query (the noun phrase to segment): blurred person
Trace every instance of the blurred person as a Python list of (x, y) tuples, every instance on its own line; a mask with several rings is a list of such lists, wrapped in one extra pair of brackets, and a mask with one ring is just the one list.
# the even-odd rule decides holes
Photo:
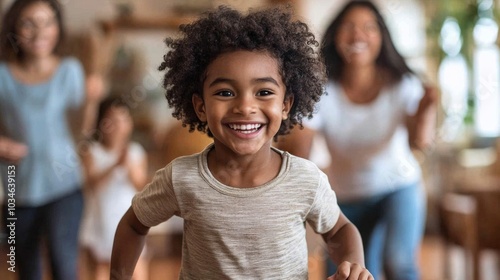
[[(278, 143), (278, 147), (305, 158), (309, 157), (316, 132), (324, 137), (332, 163), (325, 170), (338, 197), (340, 208), (360, 231), (364, 244), (366, 266), (377, 280), (384, 271), (386, 279), (401, 279), (408, 280), (419, 279), (418, 257), (419, 247), (424, 232), (425, 216), (425, 197), (420, 167), (412, 152), (412, 148), (423, 149), (432, 142), (435, 122), (435, 105), (437, 98), (436, 90), (431, 87), (424, 86), (417, 76), (412, 72), (395, 48), (385, 23), (377, 7), (369, 1), (349, 1), (327, 28), (322, 41), (321, 52), (325, 60), (329, 81), (326, 87), (327, 95), (323, 96), (313, 118), (304, 122), (305, 128), (291, 133)], [(329, 274), (335, 267), (329, 262)]]
[[(3, 17), (0, 38), (0, 172), (4, 189), (3, 216), (5, 220), (9, 217), (15, 217), (15, 239), (16, 271), (20, 280), (42, 279), (42, 254), (48, 253), (52, 279), (77, 279), (78, 234), (83, 204), (81, 188), (83, 181), (80, 159), (76, 147), (76, 142), (82, 134), (89, 106), (99, 94), (92, 90), (86, 95), (84, 74), (80, 62), (72, 57), (63, 57), (58, 54), (64, 35), (61, 7), (56, 0), (16, 0)], [(8, 170), (15, 169), (15, 183), (9, 186)], [(8, 198), (15, 199), (15, 209), (7, 209)], [(41, 244), (47, 245), (47, 250), (42, 250)]]
[(202, 151), (192, 155), (178, 157), (158, 171), (146, 188), (135, 196), (129, 209), (119, 223), (114, 242), (111, 263), (111, 279), (130, 279), (150, 227), (154, 226), (176, 215), (184, 219), (182, 263), (179, 279), (308, 279), (308, 256), (306, 240), (306, 223), (328, 243), (331, 258), (339, 265), (337, 273), (328, 278), (334, 280), (354, 279), (367, 280), (373, 279), (364, 266), (363, 252), (358, 231), (342, 214), (325, 174), (311, 162), (274, 148), (271, 144), (274, 138), (287, 133), (291, 127), (301, 122), (302, 117), (311, 115), (315, 104), (323, 92), (324, 68), (315, 49), (317, 42), (305, 23), (293, 19), (292, 14), (279, 8), (253, 11), (245, 15), (231, 8), (222, 6), (206, 13), (193, 23), (180, 27), (180, 37), (165, 40), (169, 49), (158, 69), (165, 70), (164, 85), (169, 105), (174, 108), (173, 116), (181, 120), (191, 131), (198, 130), (213, 138), (213, 142)]
[[(133, 130), (133, 122), (129, 106), (119, 97), (111, 97), (104, 100), (100, 105), (97, 120), (96, 139), (83, 154), (83, 161), (86, 173), (85, 208), (81, 236), (82, 245), (89, 250), (93, 263), (97, 263), (94, 280), (109, 279), (109, 266), (115, 232), (119, 221), (129, 207), (133, 196), (144, 187), (147, 177), (147, 157), (142, 145), (130, 140)], [(147, 266), (145, 258), (141, 258), (134, 274), (135, 280), (147, 279)]]

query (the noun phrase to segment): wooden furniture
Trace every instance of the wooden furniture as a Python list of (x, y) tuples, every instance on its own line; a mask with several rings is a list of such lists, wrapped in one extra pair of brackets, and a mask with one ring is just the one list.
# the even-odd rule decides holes
[(159, 148), (162, 150), (160, 153), (163, 164), (167, 164), (174, 159), (181, 156), (189, 155), (200, 152), (211, 143), (213, 142), (213, 139), (209, 137), (205, 134), (201, 132), (197, 131), (189, 132), (189, 129), (187, 127), (183, 127), (180, 121), (176, 121), (172, 126), (167, 132), (164, 139), (163, 146)]
[(126, 17), (119, 17), (115, 19), (102, 21), (100, 23), (102, 28), (106, 34), (110, 33), (117, 29), (140, 30), (175, 30), (182, 24), (186, 24), (192, 21), (197, 17), (193, 16), (182, 16), (173, 15), (160, 18), (150, 18), (130, 16)]
[[(156, 18), (152, 18), (144, 15), (139, 15), (132, 13), (120, 16), (114, 19), (108, 20), (104, 20), (100, 22), (101, 28), (107, 33), (117, 30), (176, 30), (182, 24), (190, 23), (198, 17), (200, 13), (205, 12), (207, 9), (216, 7), (214, 1), (208, 1), (213, 3), (200, 3), (203, 1), (197, 1), (195, 7), (181, 7), (188, 3), (175, 7), (169, 11), (165, 11), (165, 15)], [(289, 5), (300, 8), (300, 1), (296, 0), (268, 0), (260, 2), (260, 5), (270, 6), (283, 5), (281, 6)], [(243, 1), (232, 1), (231, 6), (235, 8), (249, 6)], [(183, 1), (177, 1), (180, 3)]]
[[(447, 279), (451, 279), (451, 274), (449, 262), (450, 258), (450, 243), (458, 245), (462, 247), (466, 250), (468, 258), (473, 258), (474, 268), (478, 262), (477, 255), (477, 229), (476, 219), (477, 207), (476, 202), (473, 197), (454, 193), (448, 193), (443, 196), (440, 206), (440, 213), (442, 229), (442, 234), (445, 239), (446, 244), (445, 249), (445, 275)], [(467, 275), (474, 275), (474, 279), (479, 279), (478, 273), (478, 269), (468, 270), (470, 266), (466, 266), (466, 271)]]
[[(499, 188), (483, 189), (472, 189), (462, 190), (455, 192), (445, 193), (441, 201), (440, 208), (442, 232), (446, 240), (447, 244), (453, 243), (461, 246), (466, 250), (469, 259), (472, 259), (472, 271), (467, 271), (468, 275), (472, 275), (472, 279), (477, 280), (481, 279), (480, 263), (481, 261), (481, 251), (485, 249), (493, 249), (500, 253), (500, 186)], [(445, 271), (449, 272), (449, 268)]]

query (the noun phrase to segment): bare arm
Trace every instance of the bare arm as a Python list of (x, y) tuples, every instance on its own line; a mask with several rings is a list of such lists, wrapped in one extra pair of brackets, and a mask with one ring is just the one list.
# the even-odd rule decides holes
[(117, 167), (123, 164), (126, 159), (126, 152), (122, 153), (116, 163), (101, 171), (97, 171), (93, 162), (92, 156), (91, 156), (89, 151), (84, 151), (86, 152), (81, 153), (82, 162), (84, 167), (86, 178), (86, 184), (89, 188), (93, 189), (97, 188), (100, 184), (108, 178)]
[(139, 191), (143, 189), (147, 181), (147, 157), (142, 158), (138, 161), (128, 160), (128, 150), (126, 147), (121, 153), (116, 163), (101, 171), (95, 170), (92, 157), (88, 151), (82, 154), (82, 161), (84, 165), (87, 183), (91, 189), (97, 187), (110, 176), (115, 169), (120, 166), (125, 166), (127, 169), (129, 178), (136, 189)]
[(348, 261), (353, 263), (357, 263), (364, 266), (364, 255), (361, 237), (356, 227), (347, 219), (343, 213), (341, 213), (335, 226), (328, 232), (322, 235), (327, 245), (329, 255), (336, 264), (340, 264), (343, 261)]
[(424, 95), (420, 101), (416, 114), (413, 116), (408, 117), (407, 124), (410, 146), (419, 149), (423, 149), (429, 146), (433, 143), (434, 139), (436, 123), (436, 105), (438, 98), (437, 90), (433, 87), (429, 86), (424, 86)]
[(304, 158), (309, 158), (315, 133), (315, 131), (309, 128), (305, 127), (302, 129), (296, 127), (287, 135), (279, 137), (277, 144), (276, 142), (276, 147), (282, 150), (287, 151), (292, 154)]
[(97, 113), (100, 101), (102, 100), (105, 94), (104, 87), (104, 78), (97, 74), (91, 74), (85, 77), (84, 88), (84, 99), (83, 104), (68, 109), (67, 116), (70, 125), (70, 129), (74, 139), (78, 143), (79, 141), (89, 139), (95, 131)]
[(102, 100), (105, 94), (105, 85), (104, 76), (97, 74), (90, 74), (86, 77), (85, 84), (85, 102), (82, 108), (80, 113), (82, 117), (81, 121), (79, 124), (79, 128), (82, 134), (87, 137), (91, 136), (96, 123), (97, 113), (100, 101)]
[(341, 280), (339, 279), (369, 279), (373, 280), (373, 278), (365, 267), (362, 240), (357, 228), (341, 213), (335, 226), (328, 232), (322, 235), (327, 245), (328, 252), (330, 257), (338, 266), (337, 273), (327, 279)]
[(145, 157), (144, 156), (141, 160), (137, 161), (127, 161), (127, 166), (129, 177), (129, 178), (133, 184), (137, 191), (139, 191), (143, 189), (147, 181), (147, 169), (148, 171), (147, 158)]
[(131, 279), (137, 262), (143, 249), (145, 242), (145, 238), (149, 230), (149, 227), (144, 226), (137, 218), (131, 206), (121, 220), (117, 228), (114, 240), (111, 259), (110, 278), (112, 280), (124, 280)]

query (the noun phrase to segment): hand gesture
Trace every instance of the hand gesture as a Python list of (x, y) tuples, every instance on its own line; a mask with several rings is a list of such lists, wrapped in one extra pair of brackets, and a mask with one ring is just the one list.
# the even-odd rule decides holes
[(338, 266), (337, 272), (333, 275), (327, 278), (327, 280), (374, 280), (373, 276), (372, 276), (368, 270), (359, 264), (355, 263), (352, 263), (345, 261)]
[(86, 92), (87, 100), (90, 102), (98, 103), (105, 97), (106, 91), (105, 86), (106, 88), (105, 81), (105, 80), (103, 76), (98, 74), (89, 74), (86, 80)]
[(24, 144), (13, 140), (9, 138), (0, 136), (0, 160), (4, 160), (11, 163), (16, 163), (26, 156), (28, 152), (28, 147)]
[(126, 166), (128, 154), (128, 150), (126, 146), (121, 152), (116, 164), (118, 166)]

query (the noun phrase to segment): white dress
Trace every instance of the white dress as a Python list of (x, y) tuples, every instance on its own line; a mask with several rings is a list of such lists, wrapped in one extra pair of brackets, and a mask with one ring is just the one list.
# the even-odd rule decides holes
[[(87, 191), (85, 197), (85, 206), (80, 239), (83, 246), (89, 248), (94, 257), (100, 262), (110, 262), (115, 231), (120, 220), (130, 206), (132, 199), (136, 192), (136, 190), (128, 176), (128, 172), (125, 167), (120, 166), (115, 168), (111, 175), (99, 186), (92, 190)], [(90, 152), (95, 170), (99, 172), (104, 170), (115, 164), (118, 160), (119, 154), (115, 152), (107, 150), (98, 142), (90, 146)], [(145, 152), (143, 148), (140, 144), (133, 142), (129, 144), (127, 161), (142, 161), (145, 157)]]

